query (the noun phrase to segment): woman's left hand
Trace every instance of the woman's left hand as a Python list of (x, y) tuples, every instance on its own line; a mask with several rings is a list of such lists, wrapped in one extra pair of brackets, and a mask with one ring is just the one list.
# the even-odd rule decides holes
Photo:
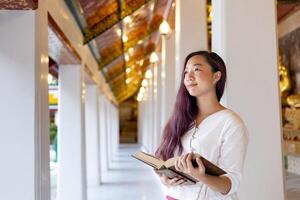
[(190, 175), (201, 181), (205, 178), (206, 174), (205, 173), (205, 168), (200, 158), (196, 158), (196, 161), (198, 165), (198, 167), (193, 167), (192, 162), (193, 153), (189, 153), (187, 154), (182, 155), (176, 160), (175, 165), (175, 169), (178, 171), (180, 171)]

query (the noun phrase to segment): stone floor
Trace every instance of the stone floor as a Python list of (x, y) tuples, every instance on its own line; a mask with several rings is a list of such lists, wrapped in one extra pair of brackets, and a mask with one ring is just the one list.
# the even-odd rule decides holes
[(131, 157), (138, 149), (136, 146), (124, 146), (126, 147), (121, 147), (119, 153), (116, 155), (111, 164), (111, 169), (105, 174), (104, 179), (104, 183), (99, 187), (89, 188), (88, 193), (88, 200), (115, 200), (119, 199), (126, 200), (157, 200), (164, 199), (163, 192), (158, 179), (151, 168), (145, 165)]
[[(143, 164), (131, 157), (132, 154), (139, 150), (138, 146), (132, 145), (122, 145), (118, 153), (114, 158), (111, 164), (111, 168), (103, 177), (104, 182), (101, 186), (93, 187), (88, 187), (88, 200), (115, 200), (119, 199), (126, 200), (161, 200), (165, 199), (158, 179), (151, 168)], [(300, 176), (292, 173), (286, 173), (286, 200), (300, 200)], [(55, 200), (55, 188), (52, 188), (52, 200)], [(51, 187), (55, 187), (54, 183)]]
[(300, 200), (300, 175), (293, 174), (291, 173), (287, 173), (286, 176), (286, 184), (285, 182), (286, 190), (286, 194), (287, 200)]

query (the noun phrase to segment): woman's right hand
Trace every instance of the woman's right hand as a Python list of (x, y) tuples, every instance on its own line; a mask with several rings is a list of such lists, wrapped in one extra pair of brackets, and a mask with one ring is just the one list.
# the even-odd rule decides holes
[(163, 174), (160, 178), (162, 183), (167, 186), (175, 186), (180, 185), (186, 182), (183, 178), (181, 178), (175, 177), (171, 179), (164, 175)]
[(167, 186), (175, 186), (180, 185), (186, 182), (184, 179), (179, 177), (169, 178), (163, 174), (162, 174), (158, 172), (156, 172), (159, 176), (162, 183), (163, 184)]

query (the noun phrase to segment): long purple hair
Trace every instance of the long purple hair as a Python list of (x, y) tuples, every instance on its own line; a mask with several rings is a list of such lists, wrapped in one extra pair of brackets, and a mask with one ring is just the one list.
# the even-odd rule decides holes
[(193, 126), (193, 122), (196, 118), (199, 111), (197, 104), (196, 97), (191, 96), (188, 92), (184, 84), (184, 72), (187, 63), (190, 58), (194, 56), (203, 56), (211, 67), (213, 72), (221, 71), (221, 76), (220, 80), (216, 83), (216, 95), (219, 102), (224, 92), (226, 77), (226, 67), (224, 62), (220, 56), (213, 52), (203, 51), (197, 51), (189, 54), (185, 59), (181, 80), (180, 86), (177, 95), (174, 109), (172, 115), (169, 120), (164, 129), (162, 139), (160, 144), (155, 154), (162, 159), (165, 160), (174, 156), (174, 151), (177, 145), (179, 149), (179, 154), (181, 154), (183, 150), (183, 146), (181, 142), (181, 137)]

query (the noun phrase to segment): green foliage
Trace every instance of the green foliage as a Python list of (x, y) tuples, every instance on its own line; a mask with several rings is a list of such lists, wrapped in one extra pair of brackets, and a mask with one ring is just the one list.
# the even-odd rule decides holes
[(54, 144), (55, 139), (57, 135), (57, 125), (56, 127), (55, 123), (51, 122), (50, 125), (50, 143), (53, 144)]
[(284, 155), (284, 166), (287, 171), (288, 168), (288, 159), (286, 155)]

